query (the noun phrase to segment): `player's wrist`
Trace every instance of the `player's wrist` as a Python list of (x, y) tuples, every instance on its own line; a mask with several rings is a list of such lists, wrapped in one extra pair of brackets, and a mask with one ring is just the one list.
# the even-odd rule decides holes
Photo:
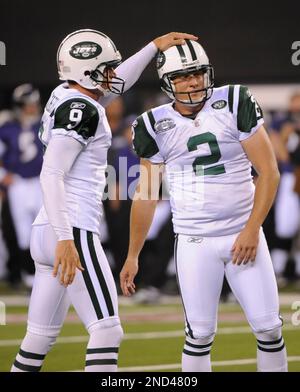
[(150, 52), (150, 50), (153, 51), (154, 54), (156, 54), (159, 49), (157, 45), (157, 42), (154, 42), (157, 40), (152, 40), (153, 41), (149, 42), (149, 45), (148, 43), (146, 47)]
[(74, 239), (72, 235), (66, 237), (65, 236), (59, 237), (58, 238), (58, 242), (61, 243), (73, 243), (74, 241)]
[(245, 227), (248, 231), (250, 231), (255, 234), (258, 234), (261, 227), (261, 225), (256, 222), (248, 222)]
[(128, 253), (126, 260), (129, 264), (130, 263), (138, 265), (138, 260), (139, 254), (132, 254)]

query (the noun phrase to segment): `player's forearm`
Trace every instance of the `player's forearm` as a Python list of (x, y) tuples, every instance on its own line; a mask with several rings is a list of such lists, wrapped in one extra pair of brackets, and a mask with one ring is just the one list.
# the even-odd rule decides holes
[[(120, 77), (125, 80), (124, 92), (125, 91), (129, 90), (137, 81), (141, 75), (144, 70), (153, 58), (157, 52), (157, 46), (152, 42), (151, 42), (143, 48), (132, 56), (125, 60), (121, 65), (117, 67), (115, 71), (118, 77)], [(103, 107), (106, 107), (112, 100), (116, 98), (116, 94), (110, 94), (109, 96), (100, 98), (99, 101)]]
[(144, 243), (152, 222), (155, 210), (157, 204), (157, 200), (134, 200), (132, 204), (131, 210), (130, 223), (130, 240), (128, 254), (127, 258), (138, 258), (139, 255), (143, 247)]
[(280, 176), (279, 172), (275, 167), (269, 171), (259, 174), (255, 189), (254, 202), (253, 208), (251, 214), (249, 218), (246, 226), (250, 228), (258, 230), (263, 223), (274, 201), (276, 194), (279, 182)]
[(125, 80), (125, 92), (134, 85), (139, 78), (142, 73), (146, 67), (150, 62), (157, 52), (157, 48), (153, 42), (151, 42), (135, 54), (122, 63), (119, 67), (116, 68), (116, 74)]

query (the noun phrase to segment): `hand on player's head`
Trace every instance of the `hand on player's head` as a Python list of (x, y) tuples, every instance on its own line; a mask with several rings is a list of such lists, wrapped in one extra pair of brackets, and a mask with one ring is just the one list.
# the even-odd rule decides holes
[(157, 47), (159, 51), (164, 51), (173, 46), (178, 45), (184, 45), (185, 43), (185, 39), (194, 40), (198, 40), (198, 37), (192, 34), (177, 32), (171, 32), (167, 34), (156, 38), (153, 41)]

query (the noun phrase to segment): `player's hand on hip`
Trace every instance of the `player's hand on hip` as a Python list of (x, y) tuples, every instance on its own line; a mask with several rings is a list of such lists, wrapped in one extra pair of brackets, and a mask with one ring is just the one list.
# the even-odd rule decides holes
[(124, 296), (130, 296), (135, 293), (135, 288), (134, 279), (138, 271), (138, 259), (136, 258), (127, 258), (120, 274), (120, 285), (122, 292)]
[(56, 248), (55, 260), (53, 272), (53, 276), (56, 277), (58, 273), (59, 267), (61, 267), (59, 273), (59, 279), (60, 283), (66, 287), (72, 283), (75, 277), (76, 269), (83, 271), (84, 269), (81, 264), (79, 256), (75, 245), (73, 240), (63, 240), (58, 242)]
[(177, 45), (181, 45), (185, 44), (185, 39), (194, 40), (198, 40), (198, 37), (194, 35), (185, 33), (177, 32), (171, 32), (167, 34), (159, 37), (153, 40), (154, 43), (158, 49), (158, 50), (163, 51), (173, 46)]
[(245, 227), (240, 233), (237, 237), (235, 241), (231, 250), (232, 254), (232, 263), (237, 265), (246, 264), (250, 261), (254, 262), (255, 260), (259, 238), (259, 228), (254, 229)]

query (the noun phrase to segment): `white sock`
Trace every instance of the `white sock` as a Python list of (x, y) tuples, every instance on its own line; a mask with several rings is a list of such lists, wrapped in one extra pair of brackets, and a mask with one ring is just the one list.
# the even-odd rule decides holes
[(27, 332), (22, 342), (19, 352), (16, 357), (14, 364), (12, 365), (11, 372), (38, 372), (41, 368), (46, 355), (50, 349), (53, 344), (55, 343), (56, 337), (51, 337), (34, 334), (34, 333), (27, 331)]
[(257, 368), (259, 372), (288, 372), (287, 358), (287, 354), (283, 338), (281, 334), (281, 328), (276, 328), (278, 329), (267, 332), (261, 333), (255, 333), (257, 340)]
[(123, 331), (121, 325), (114, 325), (116, 326), (106, 328), (96, 329), (90, 332), (90, 337), (87, 348), (86, 361), (85, 372), (116, 372), (117, 370), (118, 351), (123, 335)]
[(210, 352), (213, 341), (214, 335), (210, 335), (209, 337), (198, 339), (193, 339), (187, 336), (186, 339), (182, 355), (182, 372), (211, 372), (211, 365)]

